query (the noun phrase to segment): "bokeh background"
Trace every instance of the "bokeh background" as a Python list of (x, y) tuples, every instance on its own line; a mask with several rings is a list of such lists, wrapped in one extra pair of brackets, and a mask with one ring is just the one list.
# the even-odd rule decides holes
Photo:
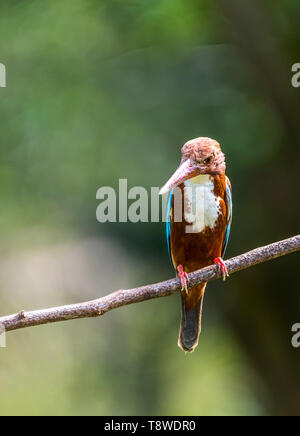
[[(181, 145), (187, 140), (199, 136), (209, 136), (220, 141), (227, 156), (228, 172), (233, 185), (234, 221), (227, 256), (234, 256), (247, 250), (299, 233), (299, 120), (300, 90), (291, 86), (291, 65), (300, 61), (300, 5), (298, 0), (261, 1), (207, 0), (60, 0), (42, 1), (2, 0), (0, 19), (0, 60), (7, 68), (7, 88), (0, 88), (0, 199), (0, 315), (92, 299), (120, 288), (128, 288), (169, 278), (174, 274), (166, 250), (163, 223), (98, 224), (95, 217), (97, 189), (104, 185), (118, 187), (118, 178), (128, 178), (128, 186), (162, 186), (179, 162)], [(192, 355), (186, 355), (177, 348), (180, 308), (179, 295), (118, 309), (99, 319), (80, 320), (17, 331), (7, 335), (7, 349), (0, 349), (0, 414), (101, 415), (290, 415), (300, 413), (300, 350), (291, 347), (291, 326), (300, 321), (299, 254), (294, 254), (234, 275), (225, 283), (210, 283), (206, 294), (202, 334), (198, 348)]]

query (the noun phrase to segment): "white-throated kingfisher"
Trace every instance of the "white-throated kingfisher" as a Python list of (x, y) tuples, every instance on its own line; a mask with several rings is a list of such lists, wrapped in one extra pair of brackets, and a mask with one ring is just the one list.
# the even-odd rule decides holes
[(174, 267), (181, 281), (182, 287), (181, 295), (182, 301), (181, 324), (178, 342), (179, 347), (185, 351), (192, 352), (197, 346), (201, 329), (201, 319), (203, 300), (206, 283), (188, 288), (187, 273), (197, 270), (215, 263), (220, 270), (224, 279), (228, 276), (227, 270), (222, 258), (225, 252), (229, 238), (232, 215), (232, 207), (231, 184), (225, 173), (226, 166), (225, 157), (218, 142), (210, 138), (200, 137), (185, 143), (182, 149), (182, 159), (179, 167), (161, 190), (161, 194), (170, 192), (168, 205), (166, 229), (169, 253)]

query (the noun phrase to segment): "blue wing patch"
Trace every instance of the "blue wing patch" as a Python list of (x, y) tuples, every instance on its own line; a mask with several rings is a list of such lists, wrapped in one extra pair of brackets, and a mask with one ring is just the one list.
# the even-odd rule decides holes
[(171, 190), (169, 195), (167, 207), (166, 222), (166, 234), (168, 250), (170, 258), (171, 260), (171, 250), (170, 243), (171, 225), (171, 209), (173, 193), (173, 190)]
[(226, 177), (226, 195), (227, 215), (227, 226), (223, 243), (222, 252), (222, 258), (224, 255), (227, 247), (230, 234), (232, 218), (232, 192), (231, 185), (230, 181), (228, 177)]

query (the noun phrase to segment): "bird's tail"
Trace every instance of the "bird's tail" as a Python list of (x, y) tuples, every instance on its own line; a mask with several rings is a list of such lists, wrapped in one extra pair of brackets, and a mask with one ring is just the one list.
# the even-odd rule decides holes
[(181, 312), (181, 322), (179, 336), (178, 341), (178, 345), (183, 351), (188, 352), (193, 352), (197, 345), (201, 331), (201, 321), (203, 301), (206, 284), (202, 284), (190, 289), (188, 295), (181, 294), (182, 307)]

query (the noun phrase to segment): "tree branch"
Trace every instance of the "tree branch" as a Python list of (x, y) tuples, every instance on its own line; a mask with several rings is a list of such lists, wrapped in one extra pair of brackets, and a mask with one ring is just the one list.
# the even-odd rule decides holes
[[(0, 326), (7, 331), (15, 330), (28, 327), (80, 318), (95, 317), (103, 315), (113, 309), (130, 304), (148, 300), (156, 298), (169, 296), (181, 289), (180, 279), (174, 278), (169, 280), (158, 283), (127, 290), (120, 290), (98, 299), (91, 301), (58, 307), (28, 312), (22, 311), (16, 314), (2, 317), (0, 317)], [(300, 250), (300, 235), (259, 248), (258, 248), (228, 260), (225, 262), (229, 275), (239, 271), (293, 252)], [(188, 282), (189, 286), (193, 286), (205, 282), (216, 280), (220, 277), (216, 266), (214, 265), (193, 272), (188, 275)]]

